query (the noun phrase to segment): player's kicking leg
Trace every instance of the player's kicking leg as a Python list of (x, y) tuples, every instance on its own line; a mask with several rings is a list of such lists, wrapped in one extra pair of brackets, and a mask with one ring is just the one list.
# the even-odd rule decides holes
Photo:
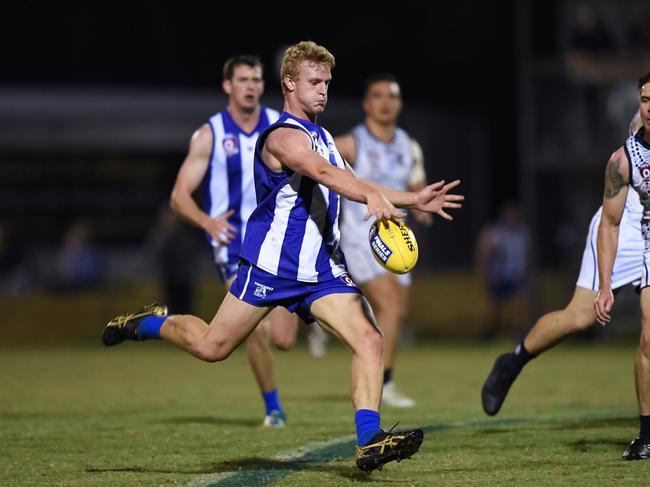
[(214, 362), (226, 359), (235, 349), (254, 329), (263, 318), (271, 311), (271, 307), (257, 307), (240, 300), (230, 293), (227, 293), (219, 309), (210, 324), (195, 316), (189, 315), (167, 315), (166, 307), (158, 305), (150, 305), (137, 312), (121, 315), (111, 320), (105, 328), (102, 337), (103, 343), (108, 346), (115, 345), (125, 340), (133, 340), (164, 339), (203, 361)]
[(350, 347), (353, 353), (352, 364), (352, 398), (355, 409), (355, 419), (357, 435), (357, 467), (369, 473), (389, 462), (410, 458), (419, 448), (423, 439), (423, 431), (419, 429), (395, 432), (391, 431), (385, 432), (380, 427), (379, 405), (381, 397), (383, 369), (382, 351), (383, 347), (383, 337), (377, 326), (367, 301), (362, 295), (350, 293), (327, 294), (317, 299), (311, 304), (310, 311), (319, 324), (339, 338), (344, 343)]

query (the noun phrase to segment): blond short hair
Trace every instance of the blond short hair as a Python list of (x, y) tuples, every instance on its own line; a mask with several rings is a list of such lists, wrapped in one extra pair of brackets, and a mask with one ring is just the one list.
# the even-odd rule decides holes
[(296, 80), (298, 77), (301, 63), (306, 60), (312, 61), (318, 64), (328, 64), (331, 68), (335, 68), (335, 57), (324, 47), (319, 45), (312, 41), (302, 41), (295, 45), (289, 47), (285, 52), (282, 62), (280, 76), (281, 85), (283, 93), (286, 93), (286, 87), (284, 83), (284, 76), (289, 75)]

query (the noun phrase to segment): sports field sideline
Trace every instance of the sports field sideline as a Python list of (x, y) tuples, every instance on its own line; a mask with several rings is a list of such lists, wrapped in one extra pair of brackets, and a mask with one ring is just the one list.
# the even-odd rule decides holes
[(510, 344), (484, 345), (428, 342), (401, 353), (399, 375), (400, 385), (418, 400), (414, 410), (383, 409), (383, 426), (422, 426), (427, 433), (421, 450), (411, 460), (387, 465), (385, 469), (368, 476), (358, 471), (353, 461), (353, 442), (349, 393), (349, 352), (334, 345), (324, 359), (312, 359), (302, 346), (277, 358), (289, 424), (284, 430), (266, 430), (261, 427), (263, 410), (242, 350), (222, 364), (203, 364), (163, 343), (146, 344), (129, 343), (111, 350), (93, 346), (37, 348), (3, 348), (0, 352), (0, 445), (0, 485), (120, 486), (124, 485), (343, 486), (369, 482), (373, 485), (589, 485), (649, 485), (650, 463), (621, 461), (619, 455), (638, 427), (632, 372), (635, 345), (566, 344), (532, 362), (515, 385), (500, 415), (490, 419), (481, 412), (479, 390), (495, 356)]

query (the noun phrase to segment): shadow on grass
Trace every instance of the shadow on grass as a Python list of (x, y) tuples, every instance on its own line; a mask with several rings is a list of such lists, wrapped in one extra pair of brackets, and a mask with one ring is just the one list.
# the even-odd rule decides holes
[(509, 433), (513, 432), (513, 430), (508, 428), (483, 428), (474, 432), (474, 435), (487, 435), (500, 434)]
[(258, 457), (247, 457), (210, 463), (194, 468), (166, 468), (130, 466), (99, 468), (87, 468), (84, 472), (91, 473), (122, 472), (141, 473), (168, 473), (191, 474), (208, 474), (244, 472), (252, 475), (256, 472), (282, 472), (315, 471), (324, 471), (331, 472), (335, 470), (343, 476), (354, 479), (358, 477), (362, 480), (369, 476), (353, 468), (340, 467), (332, 468), (322, 465), (315, 465), (311, 460), (280, 460)]
[(627, 439), (601, 438), (590, 438), (588, 439), (582, 439), (566, 443), (568, 447), (575, 451), (581, 452), (604, 451), (608, 451), (619, 448), (621, 453), (631, 438)]
[[(363, 482), (367, 483), (376, 482), (396, 484), (405, 483), (413, 486), (413, 479), (398, 480), (392, 479), (389, 480), (382, 476), (382, 472), (378, 472), (376, 471), (370, 474), (360, 471), (356, 466), (332, 465), (327, 464), (323, 465), (304, 468), (307, 472), (321, 472), (336, 475), (347, 480), (355, 482)], [(390, 463), (389, 466), (384, 468), (390, 469)]]
[(575, 430), (590, 429), (613, 428), (623, 428), (627, 427), (634, 428), (638, 427), (638, 417), (624, 416), (619, 417), (595, 418), (569, 420), (549, 423), (544, 425), (544, 428), (550, 430)]
[(155, 421), (153, 423), (174, 424), (206, 424), (220, 426), (230, 426), (257, 427), (262, 427), (262, 418), (224, 418), (213, 416), (179, 416)]
[(371, 482), (381, 480), (377, 475), (371, 475), (361, 471), (352, 462), (348, 465), (332, 465), (329, 463), (314, 463), (314, 459), (308, 460), (285, 460), (287, 461), (258, 458), (254, 457), (221, 462), (215, 465), (215, 472), (247, 471), (251, 473), (264, 471), (269, 473), (276, 472), (317, 472), (337, 475), (343, 478), (357, 482)]
[(124, 466), (126, 467), (88, 468), (84, 472), (91, 473), (120, 472), (145, 473), (167, 473), (190, 474), (210, 474), (236, 472), (244, 470), (249, 472), (264, 471), (296, 471), (303, 470), (308, 462), (298, 460), (284, 461), (255, 457), (251, 457), (204, 464), (204, 466), (193, 468), (168, 468)]

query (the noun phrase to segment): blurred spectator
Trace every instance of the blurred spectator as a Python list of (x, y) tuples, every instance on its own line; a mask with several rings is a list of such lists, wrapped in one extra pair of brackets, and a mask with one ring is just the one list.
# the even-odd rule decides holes
[(54, 270), (54, 285), (55, 289), (66, 292), (75, 292), (99, 288), (105, 279), (105, 266), (100, 252), (93, 242), (93, 232), (91, 224), (85, 220), (78, 220), (70, 225), (64, 234), (61, 246), (55, 257)]
[(590, 5), (582, 4), (577, 9), (574, 23), (571, 29), (569, 43), (570, 50), (586, 54), (609, 54), (614, 51), (615, 45), (613, 37), (607, 28), (599, 15)]
[(28, 290), (33, 283), (33, 279), (31, 270), (27, 260), (24, 247), (6, 223), (0, 222), (0, 294), (14, 294)]
[(190, 228), (178, 219), (166, 203), (159, 210), (157, 225), (149, 236), (147, 248), (160, 274), (162, 292), (163, 296), (162, 301), (168, 306), (170, 314), (191, 314), (193, 307), (193, 300), (196, 286), (197, 268), (197, 257), (202, 251)]
[(650, 8), (647, 7), (642, 10), (640, 14), (633, 17), (634, 20), (627, 30), (627, 36), (628, 48), (633, 52), (643, 53), (647, 54), (647, 51), (650, 50)]
[(528, 226), (524, 223), (521, 209), (516, 203), (508, 202), (501, 207), (497, 221), (486, 226), (480, 233), (476, 247), (476, 265), (477, 273), (484, 285), (488, 303), (480, 325), (480, 339), (489, 340), (504, 328), (505, 313), (510, 307), (513, 315), (520, 323), (516, 323), (517, 331), (522, 330), (524, 325), (528, 323), (529, 307), (529, 282), (531, 266), (530, 232)]

